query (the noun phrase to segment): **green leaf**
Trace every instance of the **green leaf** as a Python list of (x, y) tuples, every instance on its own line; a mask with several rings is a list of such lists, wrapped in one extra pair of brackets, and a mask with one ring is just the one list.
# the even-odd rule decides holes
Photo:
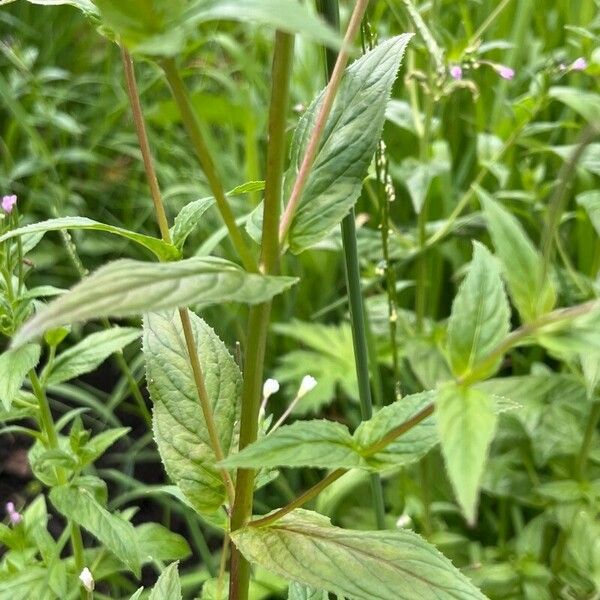
[(17, 397), (25, 378), (30, 370), (36, 366), (39, 360), (41, 349), (39, 345), (35, 344), (28, 344), (21, 347), (8, 350), (0, 355), (0, 399), (5, 410), (10, 411), (12, 403)]
[[(583, 151), (577, 163), (577, 168), (585, 169), (596, 175), (600, 175), (600, 143), (589, 143)], [(578, 149), (578, 144), (568, 144), (570, 145), (552, 146), (547, 149), (561, 157), (564, 161), (568, 161)]]
[(141, 587), (131, 596), (129, 600), (138, 600), (140, 599), (143, 592), (144, 592), (144, 588), (142, 587)]
[[(475, 242), (472, 262), (467, 275), (462, 283), (454, 300), (448, 325), (448, 353), (450, 365), (455, 376), (460, 377), (474, 370), (503, 340), (510, 331), (510, 309), (500, 274), (500, 267), (497, 261), (482, 244)], [(478, 372), (479, 378), (484, 379), (496, 372), (501, 360), (501, 356), (492, 364), (488, 365), (483, 372)]]
[(321, 590), (317, 590), (293, 581), (289, 586), (288, 593), (288, 600), (328, 600), (328, 596), (326, 592)]
[(451, 600), (484, 599), (483, 594), (436, 549), (418, 535), (408, 530), (374, 532), (347, 530), (331, 526), (328, 520), (320, 515), (298, 509), (267, 527), (248, 527), (232, 532), (231, 539), (248, 560), (291, 580), (356, 600)]
[(28, 235), (34, 233), (41, 233), (71, 229), (96, 230), (114, 234), (137, 243), (149, 250), (158, 258), (165, 261), (179, 258), (179, 252), (175, 247), (162, 241), (162, 240), (141, 234), (122, 228), (105, 224), (83, 217), (63, 217), (52, 219), (22, 227), (9, 231), (0, 237), (0, 243), (12, 238)]
[(291, 467), (344, 468), (360, 467), (362, 459), (355, 449), (353, 439), (346, 426), (336, 422), (325, 420), (312, 420), (310, 421), (298, 421), (288, 426), (281, 427), (226, 459), (223, 464), (226, 468), (250, 468), (286, 466)]
[[(29, 3), (37, 5), (49, 6), (70, 5), (79, 9), (86, 14), (91, 15), (98, 15), (97, 10), (90, 0), (27, 0)], [(4, 4), (4, 2), (0, 1), (0, 5)], [(14, 0), (6, 0), (10, 2)]]
[(125, 2), (118, 0), (95, 0), (105, 22), (118, 36), (122, 37), (133, 52), (156, 57), (175, 56), (183, 51), (188, 38), (197, 35), (195, 30), (199, 24), (219, 20), (231, 20), (261, 24), (293, 33), (300, 33), (314, 40), (338, 48), (341, 42), (337, 33), (295, 0), (175, 0), (129, 0)]
[[(144, 318), (144, 341), (143, 348), (146, 364), (146, 376), (151, 397), (154, 403), (153, 423), (154, 435), (165, 468), (170, 478), (181, 490), (198, 512), (215, 512), (225, 501), (225, 492), (222, 479), (216, 467), (216, 459), (211, 448), (208, 431), (200, 407), (180, 319), (176, 312), (147, 314)], [(209, 326), (195, 314), (190, 313), (194, 337), (223, 451), (227, 455), (236, 445), (242, 379), (239, 368), (223, 343)]]
[(436, 401), (436, 414), (442, 451), (448, 473), (458, 501), (469, 523), (475, 523), (480, 484), (490, 445), (494, 435), (497, 421), (492, 398), (480, 390), (469, 388), (461, 388), (453, 384), (449, 384), (440, 388)]
[(553, 309), (556, 301), (556, 291), (553, 283), (549, 276), (543, 277), (542, 257), (533, 245), (518, 220), (503, 208), (479, 186), (476, 190), (483, 207), (488, 227), (497, 255), (502, 263), (504, 276), (512, 300), (524, 321), (529, 322)]
[(596, 190), (592, 190), (580, 194), (575, 197), (578, 205), (582, 206), (585, 210), (597, 234), (600, 236), (600, 191)]
[(77, 344), (56, 357), (49, 370), (45, 369), (43, 374), (47, 385), (55, 385), (93, 371), (111, 355), (138, 339), (142, 332), (136, 328), (113, 327), (104, 331), (93, 333)]
[[(291, 250), (295, 253), (299, 253), (326, 237), (332, 228), (339, 223), (352, 207), (360, 195), (363, 181), (380, 137), (385, 119), (385, 111), (403, 54), (412, 34), (404, 34), (384, 42), (354, 62), (346, 71), (322, 137), (320, 148), (292, 222), (288, 237)], [(323, 99), (323, 91), (303, 115), (297, 127), (292, 144), (291, 166), (286, 178), (286, 188), (290, 189), (301, 163)]]
[(172, 561), (186, 558), (191, 554), (191, 550), (185, 538), (156, 523), (145, 523), (135, 528), (141, 558), (143, 562), (168, 561)]
[(555, 86), (550, 88), (548, 92), (549, 97), (557, 100), (568, 106), (576, 112), (580, 114), (584, 119), (590, 123), (600, 124), (600, 95), (596, 93), (584, 90), (574, 87)]
[(127, 427), (122, 427), (103, 431), (89, 440), (83, 447), (78, 449), (77, 453), (80, 460), (80, 466), (82, 467), (92, 463), (98, 458), (103, 455), (105, 451), (117, 441), (126, 435), (131, 429)]
[(298, 3), (294, 0), (195, 0), (189, 9), (186, 16), (190, 24), (219, 20), (231, 20), (268, 26), (291, 33), (301, 34), (315, 41), (336, 49), (340, 47), (342, 41), (338, 33), (326, 24), (323, 20), (312, 13), (302, 4)]
[(246, 272), (233, 263), (219, 258), (203, 257), (188, 259), (171, 263), (150, 263), (126, 259), (115, 261), (102, 267), (44, 308), (23, 326), (13, 340), (13, 346), (22, 345), (47, 330), (65, 324), (105, 317), (122, 317), (194, 304), (208, 305), (234, 301), (252, 304), (263, 302), (293, 285), (298, 280), (291, 277), (271, 277)]
[[(436, 392), (432, 391), (427, 391), (403, 397), (378, 411), (371, 419), (360, 424), (354, 434), (355, 443), (361, 448), (363, 453), (371, 446), (377, 443), (394, 429), (408, 421), (434, 401)], [(365, 459), (370, 468), (379, 470), (395, 466), (404, 466), (416, 462), (438, 443), (439, 439), (434, 417), (430, 416), (424, 419), (417, 425), (396, 439), (384, 449), (370, 456)]]
[(198, 226), (205, 212), (214, 205), (215, 201), (212, 196), (193, 201), (182, 208), (174, 220), (174, 224), (170, 231), (173, 243), (181, 251), (187, 238)]
[(178, 563), (176, 562), (168, 566), (161, 574), (157, 582), (150, 593), (149, 600), (182, 600), (181, 584), (179, 579), (178, 568)]
[(110, 513), (101, 505), (97, 501), (87, 489), (80, 487), (76, 488), (62, 486), (53, 488), (50, 492), (50, 499), (57, 510), (67, 518), (73, 521), (91, 533), (131, 570), (138, 578), (140, 575), (140, 560), (135, 531), (131, 524), (123, 519)]

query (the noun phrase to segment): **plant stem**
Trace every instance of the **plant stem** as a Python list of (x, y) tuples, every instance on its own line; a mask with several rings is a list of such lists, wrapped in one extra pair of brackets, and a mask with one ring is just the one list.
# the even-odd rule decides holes
[(152, 198), (156, 217), (162, 239), (167, 243), (171, 243), (171, 239), (167, 217), (161, 197), (158, 181), (155, 170), (153, 167), (153, 161), (148, 138), (137, 84), (134, 69), (133, 62), (129, 53), (124, 46), (121, 46), (121, 54), (126, 80), (128, 96), (131, 108), (142, 156), (148, 184), (150, 188)]
[[(134, 117), (135, 126), (142, 154), (145, 169), (162, 238), (167, 243), (171, 243), (169, 227), (151, 152), (132, 61), (126, 49), (122, 49), (122, 58), (126, 76), (127, 90), (129, 99)], [(188, 309), (180, 308), (179, 313), (191, 367), (201, 408), (214, 454), (218, 463), (225, 458), (218, 434), (218, 430), (206, 388), (202, 368), (200, 364)], [(234, 501), (234, 488), (232, 479), (227, 470), (222, 469), (221, 474), (229, 500), (231, 505)]]
[(252, 252), (243, 237), (227, 199), (213, 159), (204, 140), (200, 124), (192, 104), (187, 90), (175, 63), (174, 59), (166, 59), (161, 63), (175, 101), (178, 107), (182, 120), (199, 162), (207, 179), (209, 186), (216, 201), (218, 209), (227, 228), (231, 240), (246, 269), (251, 272), (257, 272), (258, 268)]
[(600, 402), (596, 401), (592, 406), (588, 419), (580, 451), (577, 457), (576, 464), (576, 473), (580, 480), (583, 480), (585, 476), (585, 471), (587, 462), (592, 445), (594, 435), (600, 421)]
[(301, 198), (317, 153), (323, 132), (343, 76), (344, 70), (348, 62), (350, 49), (355, 38), (370, 0), (357, 0), (345, 35), (342, 48), (338, 56), (332, 73), (324, 94), (322, 103), (295, 182), (289, 200), (282, 217), (279, 229), (279, 240), (282, 245), (289, 230), (294, 215)]
[[(34, 394), (37, 399), (40, 412), (40, 429), (45, 436), (49, 448), (55, 450), (59, 448), (58, 436), (48, 400), (45, 390), (34, 369), (30, 369), (29, 376)], [(71, 545), (75, 562), (76, 569), (79, 574), (85, 566), (84, 550), (81, 532), (78, 524), (69, 520), (71, 531)], [(56, 476), (60, 485), (66, 484), (67, 480), (64, 472), (60, 469), (56, 469)], [(80, 591), (80, 598), (85, 599), (85, 592), (82, 588)]]
[[(267, 332), (271, 309), (271, 302), (266, 302), (250, 309), (246, 353), (244, 363), (244, 369), (239, 449), (241, 450), (256, 440), (258, 432), (258, 417), (263, 379), (263, 369)], [(238, 469), (236, 478), (235, 501), (232, 512), (230, 528), (232, 532), (244, 526), (252, 514), (255, 473), (254, 469)], [(230, 569), (230, 600), (248, 600), (250, 573), (250, 565), (236, 547), (232, 545)]]
[[(366, 333), (363, 301), (360, 280), (360, 269), (356, 236), (355, 213), (353, 207), (343, 219), (341, 225), (346, 277), (346, 285), (348, 293), (356, 372), (358, 384), (362, 420), (369, 420), (372, 416), (372, 402), (369, 372), (368, 347)], [(385, 529), (385, 511), (381, 481), (379, 475), (375, 473), (370, 475), (370, 481), (374, 513), (378, 529)], [(339, 29), (339, 9), (338, 0), (318, 0), (318, 8), (325, 19), (334, 29)], [(334, 50), (326, 49), (326, 73), (330, 81), (333, 77), (338, 58)]]
[[(269, 114), (267, 160), (261, 257), (261, 267), (267, 274), (277, 271), (279, 259), (279, 246), (278, 231), (284, 163), (286, 152), (286, 123), (293, 55), (293, 36), (278, 31), (276, 35), (272, 73), (272, 87)], [(265, 350), (272, 303), (270, 301), (250, 308), (244, 368), (239, 450), (257, 440), (259, 421), (259, 414), (262, 392)], [(251, 469), (238, 469), (236, 480), (235, 499), (229, 529), (234, 531), (244, 526), (252, 516), (255, 471)], [(233, 544), (231, 548), (229, 599), (234, 600), (249, 600), (250, 564)]]

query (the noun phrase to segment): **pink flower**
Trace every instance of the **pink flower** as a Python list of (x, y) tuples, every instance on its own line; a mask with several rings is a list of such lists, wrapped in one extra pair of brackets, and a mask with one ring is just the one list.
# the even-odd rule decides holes
[(4, 211), (8, 214), (10, 214), (17, 202), (17, 195), (7, 195), (2, 198), (1, 206)]
[(452, 78), (456, 80), (461, 80), (463, 75), (463, 73), (462, 69), (460, 65), (452, 65), (454, 66), (450, 67), (449, 72)]
[(588, 65), (586, 60), (582, 57), (579, 57), (571, 64), (570, 69), (574, 71), (581, 71), (586, 69)]
[(507, 80), (511, 80), (514, 78), (515, 72), (512, 68), (504, 65), (495, 65), (494, 67), (496, 71), (503, 79)]
[(10, 521), (14, 525), (19, 524), (22, 520), (22, 515), (16, 510), (13, 502), (8, 502), (5, 507), (7, 513)]

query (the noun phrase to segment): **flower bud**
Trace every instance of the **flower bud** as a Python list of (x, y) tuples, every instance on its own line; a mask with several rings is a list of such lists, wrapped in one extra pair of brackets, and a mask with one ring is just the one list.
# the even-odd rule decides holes
[(17, 195), (8, 195), (2, 197), (1, 205), (4, 212), (10, 214), (17, 202)]
[(85, 590), (89, 592), (93, 591), (95, 587), (95, 583), (91, 571), (86, 567), (80, 572), (79, 578)]
[(317, 380), (310, 375), (306, 375), (302, 380), (300, 386), (297, 396), (298, 398), (302, 397), (312, 390), (317, 384)]

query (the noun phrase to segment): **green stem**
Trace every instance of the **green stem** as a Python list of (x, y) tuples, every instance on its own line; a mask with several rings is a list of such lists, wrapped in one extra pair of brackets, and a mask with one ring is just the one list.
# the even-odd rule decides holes
[(242, 233), (236, 222), (235, 217), (229, 204), (215, 164), (204, 139), (199, 121), (194, 109), (187, 90), (175, 63), (174, 59), (166, 59), (161, 63), (175, 101), (178, 107), (182, 121), (217, 204), (218, 209), (229, 233), (230, 238), (246, 269), (251, 272), (257, 272), (258, 268), (253, 254), (243, 238)]
[[(58, 436), (46, 392), (34, 369), (29, 372), (29, 377), (34, 394), (38, 400), (40, 429), (45, 436), (49, 448), (54, 450), (59, 448)], [(84, 550), (81, 532), (78, 524), (70, 520), (71, 534), (71, 542), (77, 573), (81, 572), (85, 565)], [(67, 479), (62, 469), (57, 469), (56, 477), (60, 485), (67, 484)], [(80, 589), (80, 598), (85, 599), (85, 590)]]
[[(261, 258), (262, 269), (268, 274), (277, 271), (279, 259), (279, 218), (286, 147), (286, 123), (293, 55), (293, 36), (278, 31), (276, 35), (272, 73), (272, 89), (269, 113), (267, 161)], [(272, 305), (270, 301), (250, 309), (244, 368), (239, 450), (257, 440), (267, 335)], [(230, 531), (235, 531), (245, 525), (252, 516), (255, 474), (253, 469), (239, 469), (236, 478), (235, 500), (230, 523)], [(249, 600), (250, 564), (233, 544), (231, 550), (229, 599), (234, 600)]]
[(576, 464), (576, 473), (580, 480), (584, 480), (586, 467), (594, 436), (600, 421), (600, 402), (596, 401), (592, 406), (590, 414), (588, 418), (583, 440), (580, 451), (577, 457)]
[[(358, 255), (354, 207), (342, 220), (341, 226), (346, 276), (346, 284), (348, 292), (356, 372), (357, 376), (362, 420), (369, 420), (372, 415), (372, 402), (369, 372), (369, 357), (365, 323), (364, 308), (360, 280), (360, 267)], [(385, 509), (381, 481), (378, 474), (371, 474), (370, 479), (373, 507), (378, 529), (385, 529)], [(318, 9), (328, 23), (339, 30), (339, 9), (338, 0), (318, 0)], [(326, 68), (327, 76), (330, 80), (333, 76), (338, 56), (332, 49), (326, 49)]]
[[(122, 49), (122, 58), (126, 76), (127, 90), (139, 143), (142, 153), (143, 161), (162, 238), (167, 243), (171, 243), (169, 227), (151, 152), (132, 61), (127, 51)], [(188, 308), (180, 308), (179, 313), (188, 354), (199, 401), (209, 436), (211, 446), (217, 462), (221, 462), (225, 458), (222, 448), (210, 400), (206, 388), (202, 368), (199, 360)], [(220, 470), (230, 504), (234, 503), (234, 487), (231, 477), (226, 469)]]

